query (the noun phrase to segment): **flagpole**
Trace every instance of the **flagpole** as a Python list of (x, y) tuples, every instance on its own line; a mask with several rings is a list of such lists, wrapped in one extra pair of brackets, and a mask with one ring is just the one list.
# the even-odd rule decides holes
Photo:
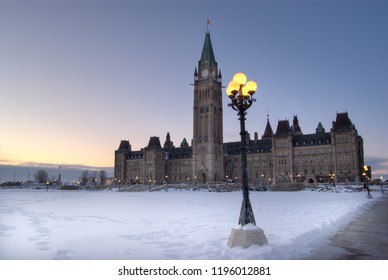
[(208, 19), (207, 20), (207, 33), (209, 33), (209, 24), (212, 25), (211, 21)]

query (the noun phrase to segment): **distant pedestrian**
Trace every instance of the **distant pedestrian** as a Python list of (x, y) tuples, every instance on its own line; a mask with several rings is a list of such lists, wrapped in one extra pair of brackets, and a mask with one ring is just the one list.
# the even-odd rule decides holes
[(381, 181), (381, 193), (384, 193), (384, 186), (382, 180)]
[(364, 181), (364, 185), (363, 190), (364, 188), (367, 192), (367, 197), (370, 198), (372, 197), (370, 193), (370, 189), (369, 186), (366, 181)]

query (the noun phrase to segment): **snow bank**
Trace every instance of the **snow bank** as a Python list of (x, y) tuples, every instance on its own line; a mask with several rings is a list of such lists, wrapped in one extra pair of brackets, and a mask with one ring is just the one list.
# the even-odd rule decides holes
[(331, 235), (379, 198), (379, 192), (373, 192), (374, 199), (367, 199), (365, 192), (320, 192), (307, 190), (296, 192), (251, 192), (250, 197), (257, 224), (265, 232), (269, 245), (264, 247), (252, 246), (247, 249), (236, 248), (230, 249), (226, 244), (231, 229), (237, 225), (242, 199), (241, 191), (224, 193), (183, 191), (153, 192), (118, 192), (110, 191), (98, 192), (78, 191), (8, 190), (0, 190), (0, 259), (173, 259), (299, 259), (305, 257), (318, 245), (327, 242)]

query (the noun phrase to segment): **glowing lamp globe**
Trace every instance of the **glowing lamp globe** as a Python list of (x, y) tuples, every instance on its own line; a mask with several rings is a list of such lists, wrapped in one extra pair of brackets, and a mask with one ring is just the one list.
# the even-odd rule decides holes
[(249, 98), (250, 94), (247, 88), (245, 86), (244, 88), (243, 86), (242, 91), (241, 93), (244, 98)]
[(233, 98), (234, 97), (236, 93), (233, 91), (232, 90), (232, 89), (228, 87), (226, 90), (227, 95), (231, 98)]
[(257, 88), (257, 86), (256, 82), (252, 81), (250, 81), (246, 83), (244, 88), (246, 88), (246, 91), (251, 95), (252, 95), (256, 92)]
[(231, 81), (228, 85), (226, 92), (229, 97), (231, 97), (238, 93), (240, 87), (238, 83), (235, 81)]
[(246, 83), (247, 79), (244, 73), (238, 72), (240, 73), (236, 73), (233, 77), (233, 81), (237, 82), (240, 85), (244, 85)]

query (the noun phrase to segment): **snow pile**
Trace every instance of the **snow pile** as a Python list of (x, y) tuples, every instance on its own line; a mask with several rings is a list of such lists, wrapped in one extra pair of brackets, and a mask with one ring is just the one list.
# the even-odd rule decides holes
[(234, 227), (235, 230), (247, 230), (245, 231), (254, 230), (258, 230), (259, 228), (258, 226), (251, 223), (247, 224), (243, 226), (241, 224), (237, 226)]
[(345, 192), (356, 192), (361, 191), (363, 190), (362, 186), (346, 185), (337, 185), (328, 184), (324, 185), (319, 185), (316, 187), (308, 187), (304, 189), (308, 190), (322, 192), (334, 192), (338, 193)]
[(0, 190), (0, 259), (241, 259), (300, 259), (305, 257), (320, 244), (328, 242), (328, 238), (360, 212), (380, 198), (380, 192), (373, 192), (374, 199), (367, 199), (365, 192), (320, 192), (307, 190), (296, 192), (251, 192), (250, 197), (257, 224), (264, 232), (268, 240), (269, 246), (252, 246), (248, 249), (236, 248), (231, 249), (226, 245), (231, 229), (237, 226), (242, 199), (242, 192), (202, 192), (171, 189), (167, 192), (128, 192), (106, 191), (97, 192), (83, 191), (7, 190)]

